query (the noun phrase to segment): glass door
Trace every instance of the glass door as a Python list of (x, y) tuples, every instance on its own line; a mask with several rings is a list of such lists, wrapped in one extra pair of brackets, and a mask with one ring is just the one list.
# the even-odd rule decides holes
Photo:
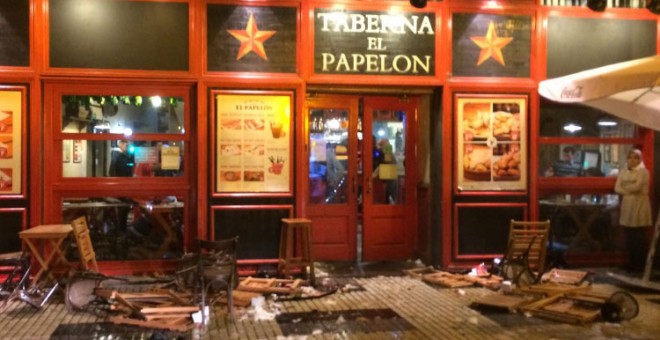
[(363, 188), (362, 226), (363, 230), (362, 255), (364, 261), (404, 259), (411, 257), (413, 250), (413, 237), (416, 233), (415, 174), (416, 160), (414, 134), (417, 105), (417, 99), (390, 97), (365, 97), (363, 113), (363, 149), (361, 153), (364, 157), (362, 182)]
[(313, 221), (313, 249), (315, 258), (325, 260), (354, 260), (356, 255), (357, 213), (358, 208), (357, 197), (357, 137), (355, 132), (357, 128), (358, 98), (350, 96), (320, 96), (307, 98), (305, 111), (308, 118), (308, 138), (307, 142), (308, 174), (306, 189), (306, 200), (304, 215)]

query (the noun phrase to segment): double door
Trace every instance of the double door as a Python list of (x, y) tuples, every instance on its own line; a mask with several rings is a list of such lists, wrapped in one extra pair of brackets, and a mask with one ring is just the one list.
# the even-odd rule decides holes
[(334, 95), (309, 97), (306, 101), (305, 112), (307, 120), (306, 141), (306, 182), (303, 186), (303, 215), (313, 220), (313, 248), (315, 258), (321, 260), (358, 260), (369, 261), (406, 259), (413, 255), (416, 224), (415, 184), (417, 180), (415, 125), (418, 102), (416, 98)]

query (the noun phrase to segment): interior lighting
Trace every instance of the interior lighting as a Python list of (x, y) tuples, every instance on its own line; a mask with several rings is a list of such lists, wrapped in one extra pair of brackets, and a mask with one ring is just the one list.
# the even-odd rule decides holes
[(495, 0), (488, 0), (483, 8), (488, 9), (499, 9), (504, 8)]
[(385, 131), (381, 129), (380, 128), (377, 132), (377, 134), (379, 137), (383, 137), (385, 135)]
[(425, 8), (427, 4), (427, 0), (410, 0), (410, 3), (413, 7), (418, 8)]
[(571, 123), (569, 123), (563, 127), (564, 130), (570, 133), (574, 133), (578, 131), (582, 130), (582, 127), (578, 125)]
[(606, 127), (615, 126), (617, 125), (617, 122), (612, 120), (601, 120), (596, 123), (600, 126)]
[(153, 107), (160, 107), (162, 104), (162, 98), (159, 96), (154, 96), (149, 98)]
[(587, 0), (587, 7), (592, 10), (598, 12), (604, 12), (607, 6), (607, 0)]
[(645, 7), (654, 14), (659, 15), (660, 13), (660, 0), (646, 0), (646, 4)]

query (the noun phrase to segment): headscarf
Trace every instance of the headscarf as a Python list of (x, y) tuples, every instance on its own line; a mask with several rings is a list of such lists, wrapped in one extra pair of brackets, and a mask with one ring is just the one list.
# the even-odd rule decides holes
[(644, 164), (641, 150), (637, 149), (632, 149), (630, 152), (634, 153), (638, 155), (640, 159), (640, 163), (634, 168), (630, 170), (636, 170), (645, 168), (645, 164)]

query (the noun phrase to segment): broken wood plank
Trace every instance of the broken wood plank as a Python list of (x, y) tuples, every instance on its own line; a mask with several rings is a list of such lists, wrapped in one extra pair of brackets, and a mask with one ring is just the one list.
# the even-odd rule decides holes
[(452, 274), (448, 272), (437, 272), (439, 273), (426, 274), (422, 276), (422, 281), (439, 285), (450, 288), (458, 288), (471, 286), (475, 285), (469, 281), (464, 279), (463, 275)]
[(271, 278), (267, 279), (248, 277), (249, 278), (242, 279), (237, 289), (237, 290), (244, 291), (262, 293), (300, 294), (302, 291), (301, 286), (303, 281), (299, 279), (292, 280), (282, 279), (273, 279)]
[(549, 272), (542, 275), (541, 282), (549, 282), (563, 284), (574, 285), (578, 285), (582, 284), (589, 273), (584, 271), (568, 270), (555, 268)]
[(423, 275), (428, 274), (440, 272), (431, 266), (426, 266), (428, 267), (407, 269), (403, 270), (404, 273), (409, 276), (417, 279), (421, 279)]
[(194, 313), (200, 310), (200, 306), (178, 306), (174, 307), (159, 307), (143, 308), (139, 311), (144, 314), (152, 314), (156, 313), (157, 314), (180, 313)]
[(151, 321), (141, 320), (129, 318), (122, 316), (110, 316), (107, 321), (117, 324), (124, 324), (133, 325), (137, 326), (150, 328), (165, 329), (174, 331), (183, 332), (187, 331), (193, 327), (193, 323), (192, 322), (185, 324), (170, 324), (162, 322), (156, 321)]

